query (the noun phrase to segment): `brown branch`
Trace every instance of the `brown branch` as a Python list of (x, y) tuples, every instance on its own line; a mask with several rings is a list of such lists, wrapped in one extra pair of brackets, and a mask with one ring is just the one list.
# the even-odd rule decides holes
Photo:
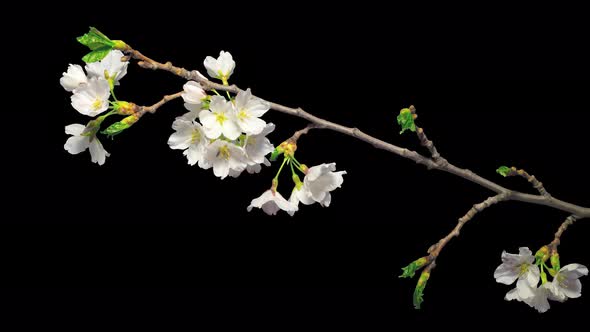
[(296, 144), (298, 140), (302, 135), (306, 134), (312, 129), (320, 128), (322, 127), (318, 125), (313, 123), (311, 124), (309, 124), (304, 128), (295, 132), (288, 140), (289, 141), (295, 144)]
[(555, 234), (554, 239), (548, 246), (550, 254), (551, 253), (556, 253), (557, 251), (557, 247), (558, 247), (560, 243), (560, 239), (564, 231), (577, 220), (579, 219), (578, 217), (574, 215), (570, 215), (560, 226)]
[(434, 268), (436, 259), (439, 255), (441, 251), (452, 238), (459, 236), (462, 227), (478, 213), (491, 206), (495, 204), (508, 199), (510, 194), (506, 193), (502, 193), (495, 196), (489, 198), (478, 204), (473, 205), (473, 206), (463, 217), (459, 218), (458, 222), (454, 229), (447, 235), (429, 248), (427, 251), (429, 255), (428, 258), (429, 265), (424, 269), (429, 271)]
[[(306, 112), (300, 108), (293, 108), (275, 103), (269, 102), (271, 109), (280, 112), (305, 119), (319, 127), (342, 133), (366, 142), (377, 148), (390, 152), (424, 165), (429, 169), (435, 169), (447, 172), (475, 183), (499, 194), (506, 194), (506, 200), (513, 200), (551, 207), (573, 214), (581, 218), (590, 217), (590, 208), (576, 205), (550, 196), (540, 195), (533, 195), (507, 189), (466, 169), (459, 168), (449, 163), (438, 164), (430, 158), (425, 157), (418, 153), (381, 140), (365, 133), (356, 128), (347, 127), (318, 117)], [(221, 91), (226, 91), (237, 94), (242, 90), (235, 85), (224, 85), (210, 81), (199, 72), (195, 70), (191, 71), (173, 65), (169, 62), (163, 64), (147, 57), (128, 46), (125, 52), (134, 58), (140, 60), (139, 65), (145, 68), (166, 70), (185, 79), (199, 82), (205, 90), (215, 89)]]
[(171, 95), (165, 95), (161, 100), (154, 104), (150, 106), (139, 106), (139, 110), (137, 113), (139, 117), (143, 116), (146, 112), (149, 113), (155, 113), (161, 106), (174, 99), (181, 97), (181, 96), (183, 92), (179, 92)]
[(525, 178), (540, 194), (544, 196), (549, 197), (551, 196), (546, 190), (541, 182), (533, 175), (528, 174), (527, 172), (521, 169), (518, 169), (514, 167), (511, 167), (510, 171), (508, 172), (506, 176), (519, 176)]
[[(423, 129), (417, 126), (416, 127), (416, 133), (420, 142), (420, 144), (428, 149), (434, 162), (442, 166), (448, 163), (440, 154), (437, 150), (432, 141), (428, 139)], [(412, 104), (409, 108), (410, 112), (417, 118), (416, 109)]]

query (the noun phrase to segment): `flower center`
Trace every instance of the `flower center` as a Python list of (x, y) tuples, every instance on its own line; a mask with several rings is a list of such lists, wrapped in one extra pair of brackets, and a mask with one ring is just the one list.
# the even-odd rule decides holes
[(245, 110), (243, 109), (241, 109), (238, 114), (238, 118), (241, 120), (243, 120), (249, 117), (249, 116)]
[(256, 143), (256, 138), (254, 137), (248, 137), (248, 139), (246, 145), (255, 145)]
[(529, 264), (523, 263), (524, 264), (520, 265), (520, 269), (519, 276), (521, 276), (525, 274), (529, 269)]
[(93, 102), (91, 106), (94, 111), (96, 111), (100, 109), (102, 105), (102, 100), (98, 98), (96, 98), (94, 102)]
[(193, 130), (191, 137), (190, 144), (194, 144), (196, 142), (200, 142), (201, 138), (201, 135), (199, 131), (197, 130)]
[(225, 145), (221, 147), (220, 146), (217, 156), (222, 158), (226, 160), (229, 160), (230, 156), (230, 152), (228, 147), (229, 146)]
[(215, 113), (216, 119), (216, 121), (220, 123), (220, 125), (224, 125), (222, 124), (228, 119), (226, 115), (223, 113)]

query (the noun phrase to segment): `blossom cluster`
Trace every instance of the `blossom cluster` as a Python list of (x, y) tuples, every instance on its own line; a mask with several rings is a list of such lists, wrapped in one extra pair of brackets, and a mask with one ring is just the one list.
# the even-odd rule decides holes
[[(502, 263), (494, 272), (495, 279), (499, 283), (510, 285), (516, 281), (516, 287), (506, 294), (505, 299), (509, 301), (516, 300), (527, 304), (542, 313), (547, 311), (550, 307), (549, 300), (563, 302), (570, 298), (577, 298), (581, 296), (581, 283), (578, 279), (582, 276), (588, 275), (588, 268), (580, 264), (569, 264), (560, 268), (559, 263), (559, 256), (555, 253), (551, 255), (551, 268), (547, 266), (545, 262), (548, 258), (547, 249), (542, 249), (534, 256), (529, 248), (521, 247), (518, 254), (502, 253)], [(554, 277), (552, 281), (547, 280), (545, 269)]]
[[(118, 50), (113, 50), (101, 61), (85, 64), (86, 74), (80, 65), (69, 65), (68, 69), (60, 79), (60, 83), (65, 90), (72, 93), (71, 104), (76, 111), (83, 115), (94, 117), (103, 113), (109, 109), (109, 102), (114, 86), (119, 85), (119, 81), (127, 74), (128, 61), (122, 61), (123, 53)], [(66, 134), (72, 135), (65, 143), (64, 147), (70, 154), (77, 154), (89, 149), (92, 162), (102, 165), (110, 154), (106, 151), (96, 135), (104, 116), (97, 121), (90, 121), (88, 125), (72, 124), (65, 127)]]

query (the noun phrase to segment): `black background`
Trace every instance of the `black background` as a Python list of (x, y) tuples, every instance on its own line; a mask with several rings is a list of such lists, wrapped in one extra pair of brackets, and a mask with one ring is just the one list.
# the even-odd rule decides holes
[[(575, 10), (550, 15), (536, 12), (489, 14), (487, 9), (474, 9), (466, 15), (445, 16), (436, 9), (407, 11), (373, 7), (341, 6), (322, 9), (301, 4), (230, 9), (217, 4), (205, 9), (168, 5), (138, 5), (125, 16), (75, 9), (30, 22), (45, 34), (35, 42), (20, 38), (23, 48), (48, 48), (34, 75), (17, 75), (16, 86), (40, 84), (16, 110), (28, 110), (36, 119), (12, 156), (4, 160), (11, 170), (6, 181), (11, 193), (3, 223), (3, 297), (15, 312), (56, 309), (43, 318), (62, 323), (66, 316), (120, 317), (138, 311), (137, 321), (160, 319), (162, 306), (175, 313), (174, 318), (195, 317), (194, 326), (218, 315), (217, 323), (235, 322), (257, 326), (325, 328), (353, 323), (366, 328), (448, 323), (460, 326), (473, 318), (481, 324), (557, 322), (588, 311), (588, 296), (555, 305), (543, 316), (523, 304), (505, 302), (502, 297), (511, 288), (494, 282), (493, 274), (503, 249), (515, 253), (521, 245), (535, 250), (548, 242), (567, 214), (553, 209), (516, 202), (501, 203), (476, 216), (443, 251), (426, 289), (423, 310), (412, 309), (411, 296), (416, 280), (399, 280), (400, 267), (425, 254), (428, 247), (450, 231), (460, 216), (492, 193), (460, 178), (431, 170), (348, 137), (328, 131), (314, 131), (300, 139), (297, 158), (308, 165), (336, 161), (338, 169), (348, 171), (342, 188), (334, 192), (331, 207), (305, 206), (292, 218), (284, 214), (270, 218), (258, 210), (246, 213), (246, 205), (270, 186), (277, 164), (259, 174), (219, 180), (210, 171), (188, 166), (182, 153), (166, 146), (173, 119), (184, 112), (181, 102), (172, 102), (113, 140), (101, 139), (111, 156), (102, 167), (91, 163), (88, 152), (73, 157), (63, 150), (65, 125), (89, 121), (70, 107), (69, 96), (57, 82), (69, 63), (79, 63), (87, 50), (75, 41), (91, 24), (115, 40), (120, 38), (149, 57), (206, 73), (201, 64), (206, 55), (216, 56), (221, 49), (231, 52), (238, 65), (230, 81), (264, 98), (291, 106), (299, 106), (318, 116), (359, 129), (397, 145), (424, 152), (412, 134), (399, 135), (395, 118), (400, 108), (416, 105), (418, 121), (446, 159), (512, 189), (533, 192), (524, 179), (499, 177), (494, 170), (501, 165), (516, 165), (537, 176), (555, 197), (585, 206), (590, 205), (588, 165), (588, 53), (583, 50), (580, 33), (589, 27), (571, 15)], [(120, 99), (146, 106), (182, 89), (183, 80), (168, 73), (143, 70), (132, 63), (116, 94)], [(586, 242), (590, 224), (582, 220), (563, 235), (560, 251), (563, 263), (590, 264)], [(270, 137), (275, 145), (306, 125), (304, 121), (271, 111), (264, 118), (278, 127)], [(287, 197), (292, 187), (287, 175), (278, 188)], [(89, 325), (103, 318), (86, 319)]]

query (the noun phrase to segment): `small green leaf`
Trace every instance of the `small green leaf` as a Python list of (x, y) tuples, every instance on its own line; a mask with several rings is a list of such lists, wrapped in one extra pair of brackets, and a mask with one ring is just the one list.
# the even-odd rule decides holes
[(135, 114), (133, 114), (126, 117), (120, 121), (113, 124), (101, 132), (101, 133), (106, 135), (110, 137), (112, 137), (118, 134), (132, 126), (133, 124), (139, 120), (140, 116), (141, 115)]
[(397, 121), (401, 128), (400, 134), (402, 134), (407, 130), (414, 132), (416, 131), (416, 127), (414, 121), (414, 116), (408, 108), (405, 108), (400, 111), (400, 113), (397, 117)]
[(111, 50), (111, 48), (109, 47), (104, 47), (92, 51), (85, 55), (82, 59), (84, 62), (89, 63), (96, 62), (101, 60), (106, 57)]
[(279, 146), (276, 147), (272, 153), (270, 159), (270, 161), (276, 161), (279, 155), (283, 154), (285, 152), (284, 148), (279, 145)]
[(427, 257), (423, 257), (419, 259), (414, 261), (407, 266), (402, 268), (403, 273), (398, 277), (401, 278), (410, 278), (414, 277), (416, 271), (418, 270), (425, 265), (428, 261)]
[(77, 37), (77, 41), (93, 50), (100, 49), (98, 48), (108, 47), (112, 49), (115, 45), (115, 43), (95, 28), (90, 26), (90, 31), (83, 36)]
[(416, 286), (415, 290), (413, 294), (413, 304), (415, 308), (416, 309), (420, 309), (421, 305), (424, 301), (423, 294), (424, 294), (424, 290), (425, 288), (430, 275), (430, 273), (425, 271), (421, 275)]
[(116, 135), (129, 128), (130, 126), (131, 125), (121, 122), (118, 122), (114, 123), (104, 130), (100, 132), (110, 137), (112, 137)]
[(512, 169), (506, 166), (501, 166), (495, 171), (499, 174), (504, 177), (508, 176), (511, 170)]

